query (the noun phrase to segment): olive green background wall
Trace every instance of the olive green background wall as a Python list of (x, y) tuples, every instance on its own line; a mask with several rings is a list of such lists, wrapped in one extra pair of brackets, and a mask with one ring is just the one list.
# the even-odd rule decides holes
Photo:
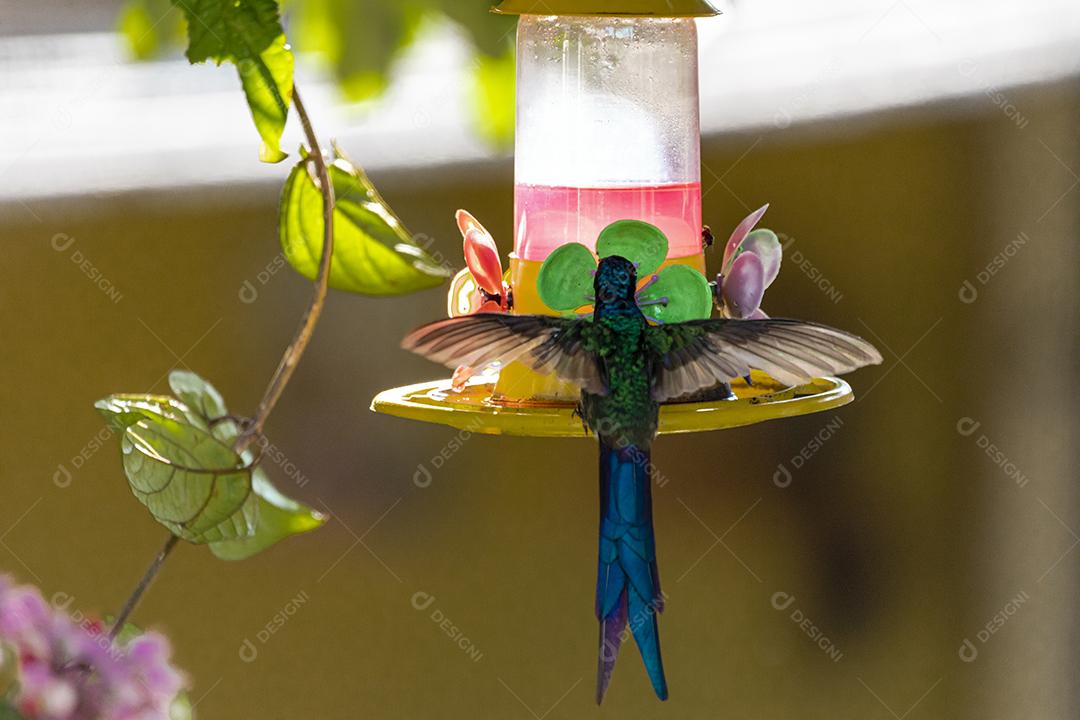
[[(442, 371), (397, 349), (406, 330), (444, 312), (443, 291), (381, 301), (333, 293), (322, 326), (268, 430), (288, 462), (271, 469), (283, 489), (333, 513), (330, 525), (244, 563), (226, 566), (196, 546), (180, 547), (136, 613), (135, 621), (170, 634), (203, 718), (707, 718), (909, 718), (1066, 717), (1077, 714), (1077, 566), (1076, 407), (1077, 248), (1080, 148), (1075, 91), (1059, 87), (1015, 94), (1032, 123), (1021, 130), (987, 101), (969, 108), (711, 140), (705, 145), (706, 218), (723, 238), (748, 209), (772, 202), (766, 225), (794, 240), (765, 306), (770, 313), (825, 321), (877, 340), (887, 362), (851, 376), (859, 401), (824, 415), (659, 441), (653, 458), (670, 482), (654, 494), (660, 568), (669, 603), (660, 625), (673, 699), (658, 705), (632, 648), (626, 650), (604, 707), (593, 706), (596, 623), (592, 614), (596, 532), (595, 447), (589, 442), (478, 437), (372, 414), (367, 404), (379, 389), (439, 376)], [(258, 276), (276, 265), (276, 185), (150, 196), (90, 197), (4, 206), (0, 222), (0, 568), (88, 612), (115, 611), (166, 536), (125, 487), (114, 439), (102, 444), (92, 402), (112, 391), (163, 391), (172, 367), (188, 367), (214, 380), (236, 412), (251, 412), (298, 320), (310, 287), (287, 269)], [(505, 252), (511, 245), (512, 169), (504, 163), (465, 170), (375, 177), (400, 214), (456, 266), (462, 263), (452, 212), (466, 206), (487, 223)], [(114, 303), (73, 260), (87, 260), (123, 296)], [(1009, 256), (985, 285), (977, 274), (1009, 245)], [(1005, 609), (1009, 617), (984, 642), (978, 634)], [(429, 486), (413, 482), (421, 463), (434, 470)], [(238, 297), (245, 280), (259, 291), (253, 304)], [(959, 299), (965, 279), (979, 292), (973, 303)], [(972, 663), (960, 659), (966, 638), (978, 654)], [(62, 252), (52, 246), (58, 234), (75, 240)]]

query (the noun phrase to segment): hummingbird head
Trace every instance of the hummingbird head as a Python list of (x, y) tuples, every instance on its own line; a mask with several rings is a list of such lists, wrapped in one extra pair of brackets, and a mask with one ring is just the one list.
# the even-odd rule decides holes
[(601, 259), (594, 281), (594, 290), (597, 303), (610, 306), (625, 303), (634, 304), (637, 284), (636, 267), (632, 262), (620, 256), (609, 256)]

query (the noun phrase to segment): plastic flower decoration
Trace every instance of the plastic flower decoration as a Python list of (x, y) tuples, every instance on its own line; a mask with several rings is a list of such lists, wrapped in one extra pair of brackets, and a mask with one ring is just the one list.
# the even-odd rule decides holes
[(166, 638), (153, 633), (141, 634), (127, 640), (110, 641), (105, 627), (100, 621), (85, 619), (79, 621), (47, 603), (35, 587), (14, 587), (7, 578), (0, 576), (0, 717), (27, 720), (166, 720), (183, 715), (184, 698), (177, 698), (184, 683), (183, 677), (170, 663), (170, 650)]
[[(659, 271), (668, 254), (668, 240), (660, 229), (650, 224), (635, 220), (623, 220), (611, 224), (601, 232), (596, 243), (597, 255), (601, 258), (616, 255), (626, 258), (636, 265), (640, 285), (635, 298), (644, 315), (659, 324), (709, 318), (712, 311), (712, 291), (708, 279), (693, 267), (675, 263)], [(593, 280), (598, 264), (597, 258), (584, 244), (570, 243), (555, 249), (543, 264), (538, 275), (537, 287), (540, 298), (553, 311), (570, 314), (590, 314), (588, 308), (593, 302)]]
[[(453, 279), (448, 296), (448, 313), (450, 317), (473, 314), (479, 312), (508, 312), (512, 307), (512, 293), (509, 285), (506, 281), (500, 257), (493, 237), (473, 215), (464, 210), (458, 210), (456, 217), (458, 227), (463, 237), (463, 249), (466, 265)], [(461, 365), (455, 371), (452, 378), (452, 389), (460, 392), (479, 369)]]
[(769, 207), (767, 204), (743, 220), (733, 232), (725, 248), (722, 269), (713, 287), (717, 306), (724, 317), (735, 319), (759, 319), (768, 317), (760, 308), (765, 291), (778, 275), (782, 260), (782, 247), (775, 233), (766, 229), (754, 229)]
[(475, 217), (465, 210), (458, 210), (456, 218), (459, 229), (463, 237), (463, 246), (466, 268), (459, 272), (452, 281), (448, 297), (448, 314), (453, 317), (481, 312), (508, 312), (512, 306), (512, 296), (510, 287), (505, 281), (501, 260), (493, 237)]

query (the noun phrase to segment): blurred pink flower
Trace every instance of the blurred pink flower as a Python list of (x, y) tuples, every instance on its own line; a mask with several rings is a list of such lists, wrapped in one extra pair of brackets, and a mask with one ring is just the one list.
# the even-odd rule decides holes
[(0, 650), (0, 704), (7, 702), (26, 720), (168, 720), (170, 706), (184, 684), (184, 678), (170, 663), (170, 649), (166, 638), (154, 633), (145, 633), (125, 642), (111, 642), (104, 624), (96, 620), (76, 621), (62, 610), (51, 607), (34, 587), (13, 585), (8, 578), (0, 576)]

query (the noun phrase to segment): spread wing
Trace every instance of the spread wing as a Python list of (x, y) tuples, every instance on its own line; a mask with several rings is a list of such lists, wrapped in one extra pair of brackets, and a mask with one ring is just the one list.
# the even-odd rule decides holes
[(553, 373), (563, 380), (570, 382), (593, 394), (606, 394), (606, 388), (595, 355), (587, 349), (593, 324), (589, 321), (536, 315), (514, 315), (494, 313), (481, 313), (431, 322), (411, 332), (402, 342), (402, 347), (452, 368), (462, 365), (480, 367), (499, 360), (504, 363), (519, 361), (541, 374)]
[(881, 354), (868, 342), (856, 336), (824, 325), (789, 319), (741, 320), (715, 319), (695, 321), (649, 328), (650, 344), (658, 357), (652, 392), (655, 400), (663, 402), (749, 374), (751, 368), (762, 370), (780, 382), (794, 385), (822, 375), (833, 375), (852, 371), (861, 367), (882, 362)]

